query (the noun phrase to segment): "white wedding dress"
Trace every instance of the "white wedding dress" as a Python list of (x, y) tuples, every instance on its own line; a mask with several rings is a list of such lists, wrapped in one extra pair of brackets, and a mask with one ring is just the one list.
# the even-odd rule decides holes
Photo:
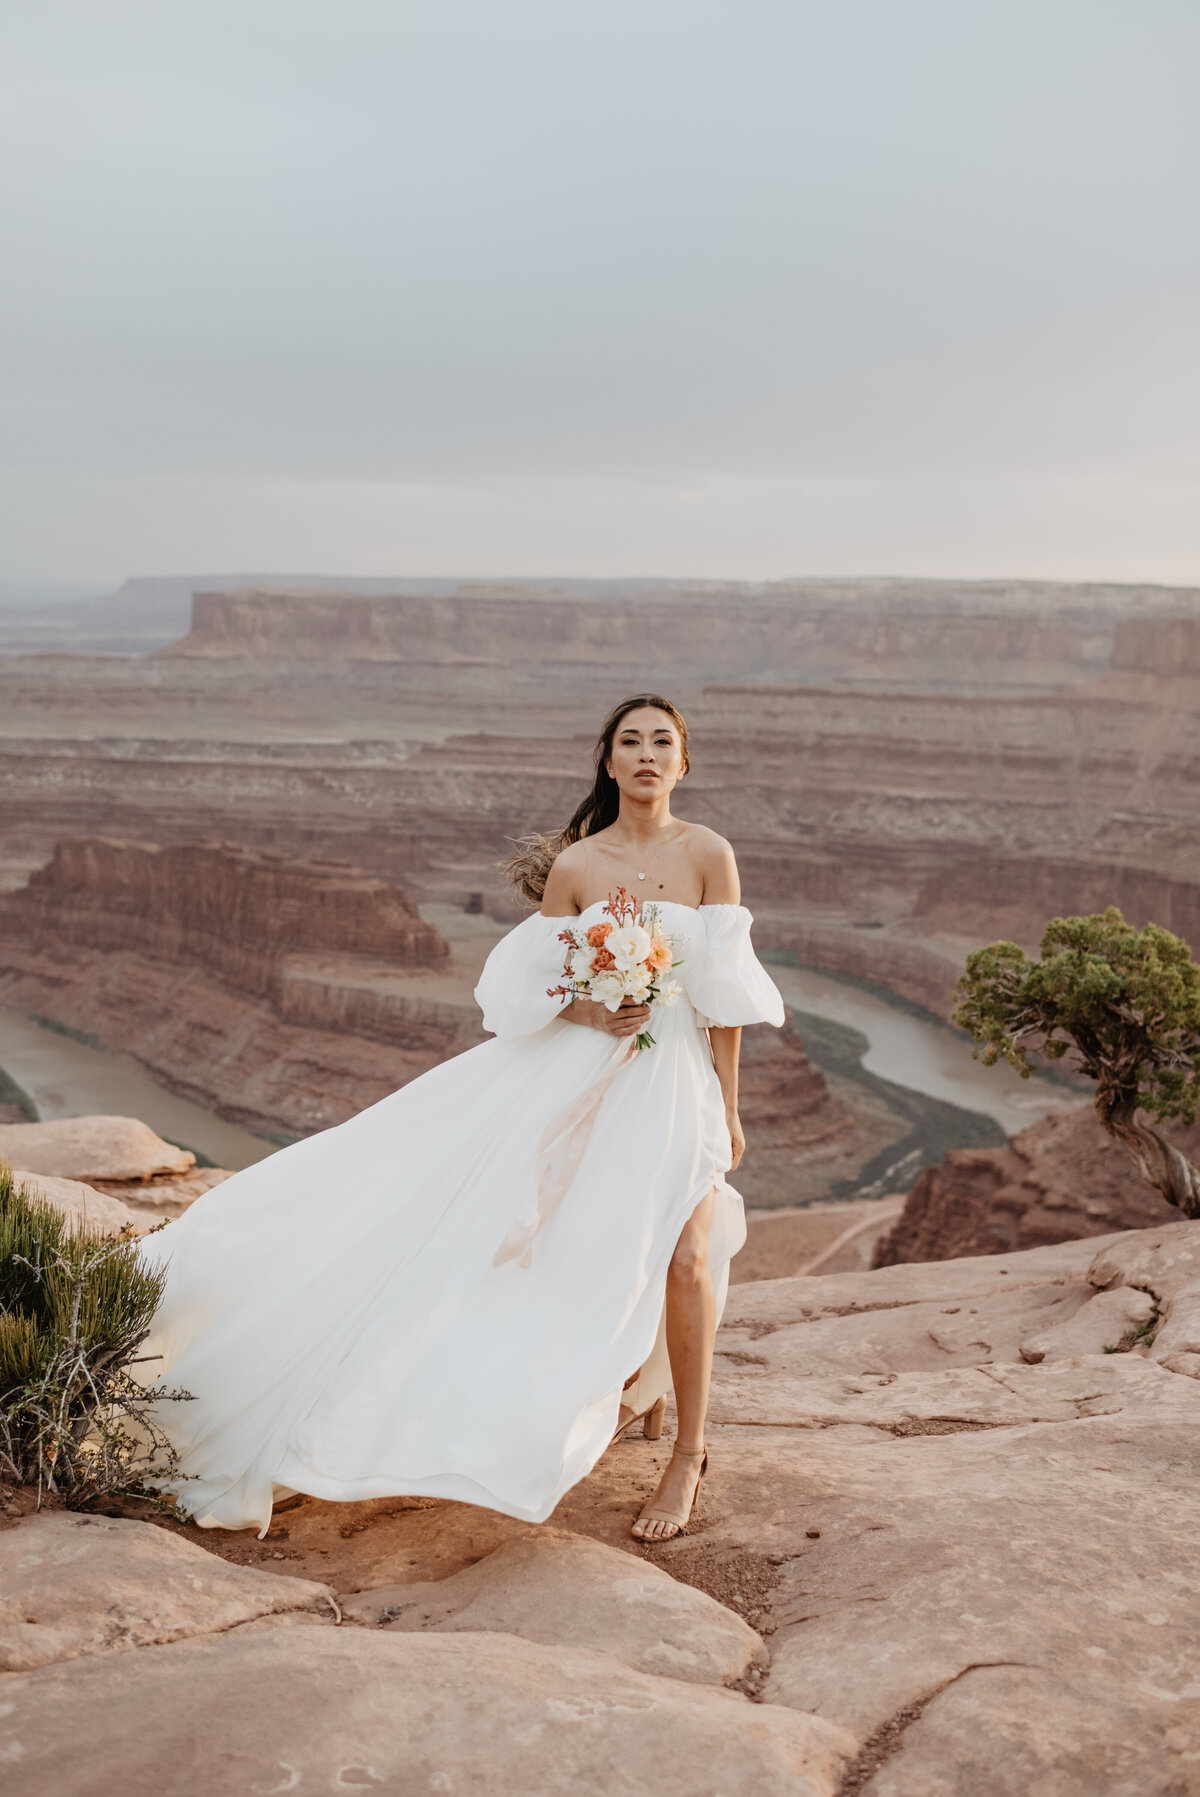
[(746, 1238), (741, 1198), (725, 1181), (732, 1149), (705, 1026), (784, 1022), (782, 998), (750, 948), (750, 913), (742, 906), (661, 904), (662, 924), (674, 939), (683, 999), (653, 1013), (654, 1046), (636, 1053), (628, 1042), (560, 1021), (547, 988), (562, 979), (564, 919), (530, 915), (493, 949), (475, 992), (493, 1039), (438, 1066), (350, 1120), (274, 1154), (200, 1197), (181, 1219), (141, 1242), (147, 1262), (168, 1265), (166, 1293), (144, 1352), (162, 1357), (144, 1375), (192, 1393), (194, 1402), (162, 1402), (157, 1413), (181, 1459), (180, 1500), (202, 1526), (267, 1529), (273, 1500), (296, 1491), (339, 1502), (403, 1494), (462, 1500), (538, 1523), (594, 1465), (611, 1439), (627, 1378), (642, 1370), (623, 1400), (643, 1410), (670, 1385), (663, 1324), (665, 1282), (672, 1251), (694, 1206), (717, 1189), (710, 1248), (719, 1315), (731, 1260)]

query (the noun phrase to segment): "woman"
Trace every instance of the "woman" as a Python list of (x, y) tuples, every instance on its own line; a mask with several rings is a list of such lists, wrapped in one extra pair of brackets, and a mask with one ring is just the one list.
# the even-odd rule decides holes
[[(680, 1421), (673, 1457), (632, 1531), (640, 1540), (665, 1540), (685, 1528), (705, 1461), (703, 1437), (714, 1328), (726, 1294), (729, 1260), (745, 1239), (740, 1197), (723, 1180), (744, 1147), (737, 1111), (737, 1061), (742, 1024), (784, 1021), (779, 993), (753, 955), (732, 850), (710, 830), (672, 817), (669, 796), (689, 768), (685, 720), (665, 698), (642, 693), (615, 708), (598, 743), (594, 787), (558, 839), (529, 838), (509, 870), (540, 908), (495, 946), (475, 991), (494, 1039), (441, 1065), (350, 1120), (255, 1164), (205, 1195), (172, 1227), (144, 1240), (147, 1259), (169, 1264), (166, 1293), (146, 1352), (194, 1401), (160, 1408), (187, 1480), (178, 1491), (202, 1526), (268, 1528), (273, 1501), (297, 1491), (340, 1502), (399, 1494), (456, 1498), (538, 1523), (591, 1468), (614, 1436), (642, 1417), (655, 1435), (672, 1378)], [(595, 913), (620, 886), (659, 910), (674, 944), (685, 1001), (653, 1012), (654, 1047), (635, 1052), (632, 1041), (652, 1014), (551, 994), (562, 978), (566, 920)]]

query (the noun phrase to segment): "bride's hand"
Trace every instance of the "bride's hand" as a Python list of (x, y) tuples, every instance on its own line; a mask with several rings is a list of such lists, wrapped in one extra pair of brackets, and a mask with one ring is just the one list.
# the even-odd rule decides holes
[(745, 1147), (745, 1139), (737, 1109), (727, 1110), (726, 1118), (731, 1140), (732, 1150), (731, 1171), (737, 1168), (744, 1153)]
[(595, 1012), (594, 1026), (603, 1032), (619, 1038), (628, 1038), (649, 1027), (650, 1009), (646, 1004), (635, 1004), (628, 1000), (622, 1000), (621, 1006), (615, 1011), (609, 1011), (606, 1006), (590, 1000)]
[(577, 996), (568, 1010), (568, 1015), (573, 1014), (575, 1020), (618, 1038), (630, 1037), (649, 1027), (650, 1009), (646, 1004), (635, 1004), (623, 1000), (619, 1009), (613, 1012), (597, 1001)]

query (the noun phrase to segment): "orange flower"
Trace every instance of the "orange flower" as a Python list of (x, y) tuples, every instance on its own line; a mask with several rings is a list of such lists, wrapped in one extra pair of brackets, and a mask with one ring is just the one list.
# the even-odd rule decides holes
[(661, 935), (655, 935), (652, 939), (650, 951), (645, 963), (652, 972), (663, 972), (670, 968), (673, 963), (673, 956), (669, 942)]
[(611, 952), (601, 945), (592, 957), (592, 973), (599, 973), (613, 969), (616, 965), (615, 958)]
[(586, 932), (586, 941), (593, 947), (602, 948), (613, 927), (611, 921), (603, 921), (588, 928)]

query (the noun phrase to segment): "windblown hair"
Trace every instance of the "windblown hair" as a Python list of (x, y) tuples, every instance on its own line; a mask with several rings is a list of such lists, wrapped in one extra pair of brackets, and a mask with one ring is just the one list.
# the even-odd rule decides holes
[(620, 791), (606, 766), (618, 730), (625, 716), (637, 708), (652, 707), (669, 716), (679, 734), (685, 769), (689, 765), (687, 724), (676, 706), (659, 694), (643, 693), (630, 696), (613, 709), (605, 723), (594, 752), (594, 784), (565, 826), (556, 832), (527, 834), (515, 840), (515, 852), (499, 864), (508, 879), (534, 904), (540, 904), (551, 867), (563, 848), (614, 823), (619, 815)]

